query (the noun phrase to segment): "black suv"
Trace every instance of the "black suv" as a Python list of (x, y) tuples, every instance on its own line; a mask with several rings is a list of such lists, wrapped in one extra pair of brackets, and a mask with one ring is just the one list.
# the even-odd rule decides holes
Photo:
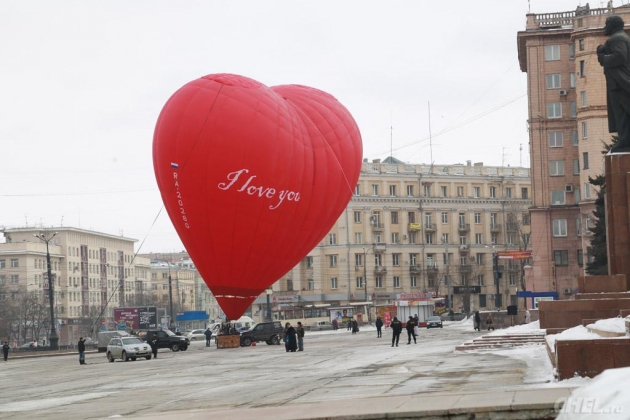
[(181, 350), (185, 352), (190, 344), (190, 340), (186, 337), (182, 336), (178, 336), (170, 330), (147, 330), (144, 339), (147, 343), (151, 343), (154, 337), (157, 337), (157, 345), (158, 349), (163, 348), (169, 348), (175, 352)]
[(283, 328), (279, 321), (269, 322), (258, 323), (249, 329), (241, 332), (240, 342), (242, 346), (249, 346), (254, 342), (265, 342), (269, 345), (276, 344), (276, 345), (280, 344)]

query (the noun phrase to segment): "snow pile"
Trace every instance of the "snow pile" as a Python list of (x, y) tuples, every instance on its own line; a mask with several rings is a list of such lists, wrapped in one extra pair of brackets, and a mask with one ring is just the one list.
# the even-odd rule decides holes
[(589, 331), (588, 331), (586, 327), (579, 325), (581, 326), (574, 327), (557, 334), (552, 334), (545, 337), (548, 345), (552, 352), (556, 351), (555, 350), (555, 342), (559, 340), (586, 340), (599, 339), (603, 337)]
[(630, 368), (618, 368), (605, 371), (585, 385), (572, 392), (571, 396), (564, 401), (564, 405), (557, 420), (575, 420), (599, 418), (609, 420), (624, 419), (628, 419), (630, 414), (630, 393), (627, 389), (627, 384), (630, 383)]
[(535, 321), (528, 324), (517, 325), (503, 329), (495, 330), (487, 335), (496, 336), (516, 334), (522, 335), (525, 334), (537, 334), (535, 335), (545, 334), (545, 330), (540, 328), (539, 321)]
[(621, 332), (625, 333), (625, 318), (612, 318), (610, 319), (597, 320), (594, 324), (589, 324), (588, 327), (591, 327), (600, 331), (617, 332)]

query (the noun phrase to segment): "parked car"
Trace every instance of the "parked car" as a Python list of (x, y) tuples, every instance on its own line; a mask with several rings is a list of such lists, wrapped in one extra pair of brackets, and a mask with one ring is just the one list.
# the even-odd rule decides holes
[(280, 344), (283, 327), (279, 321), (275, 321), (273, 322), (266, 322), (255, 324), (254, 326), (247, 330), (240, 332), (241, 337), (240, 338), (241, 346), (249, 346), (254, 342), (265, 342), (269, 345), (276, 344)]
[(182, 351), (186, 351), (190, 343), (190, 338), (183, 336), (178, 336), (170, 330), (164, 329), (166, 330), (150, 330), (146, 331), (145, 338), (145, 342), (150, 343), (154, 337), (157, 337), (157, 345), (158, 349), (163, 348), (170, 348), (173, 352)]
[(149, 361), (152, 357), (151, 347), (146, 343), (134, 336), (128, 337), (113, 337), (107, 347), (107, 358), (109, 362), (114, 362), (117, 358), (126, 361), (130, 360), (134, 361), (139, 357), (144, 357)]
[(184, 335), (191, 341), (197, 341), (197, 340), (201, 341), (205, 341), (206, 340), (205, 333), (204, 335), (205, 331), (204, 329), (197, 329), (190, 331)]
[(315, 331), (332, 330), (333, 328), (332, 322), (328, 321), (318, 321), (316, 322), (311, 324), (310, 329), (311, 331)]
[(427, 329), (432, 328), (443, 328), (443, 326), (442, 319), (438, 316), (431, 316), (426, 320)]

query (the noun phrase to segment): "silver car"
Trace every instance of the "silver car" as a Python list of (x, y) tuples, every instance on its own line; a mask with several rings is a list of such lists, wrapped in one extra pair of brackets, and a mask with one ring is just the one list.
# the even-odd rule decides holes
[(144, 342), (137, 337), (116, 337), (111, 339), (107, 347), (107, 357), (110, 362), (114, 362), (117, 358), (126, 361), (130, 360), (135, 361), (137, 357), (144, 357), (148, 360), (152, 359), (152, 354), (150, 345)]
[(197, 341), (197, 340), (201, 341), (205, 341), (206, 339), (205, 334), (205, 330), (203, 329), (197, 329), (189, 332), (185, 334), (189, 339), (191, 341)]

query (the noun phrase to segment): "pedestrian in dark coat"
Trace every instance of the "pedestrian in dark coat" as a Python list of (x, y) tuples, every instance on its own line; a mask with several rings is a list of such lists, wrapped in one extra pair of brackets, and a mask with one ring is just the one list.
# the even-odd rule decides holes
[(154, 358), (157, 358), (158, 350), (157, 337), (154, 335), (153, 339), (149, 342), (152, 352)]
[(347, 327), (347, 331), (351, 331), (352, 330), (352, 326), (353, 318), (351, 318), (348, 320)]
[(381, 338), (382, 336), (382, 330), (383, 322), (380, 317), (377, 317), (377, 319), (375, 323), (375, 325), (377, 329), (377, 338)]
[(474, 330), (479, 331), (480, 331), (480, 323), (481, 323), (479, 311), (476, 311), (474, 315)]
[(411, 344), (411, 339), (413, 336), (414, 344), (417, 344), (415, 330), (415, 326), (417, 325), (413, 317), (411, 316), (410, 315), (406, 325), (406, 328), (408, 336), (408, 343), (406, 344)]
[(80, 365), (85, 365), (85, 345), (84, 338), (80, 337), (77, 345), (79, 354), (79, 359)]
[(206, 331), (204, 333), (206, 340), (206, 347), (210, 347), (211, 343), (212, 332), (209, 327), (208, 327)]
[(389, 325), (391, 326), (393, 335), (392, 336), (392, 347), (394, 347), (394, 345), (398, 346), (400, 335), (402, 331), (402, 323), (396, 318), (398, 317), (394, 317), (392, 323)]
[(303, 327), (301, 322), (298, 322), (296, 331), (297, 333), (297, 339), (298, 351), (302, 351), (304, 350), (303, 345), (303, 340), (305, 335), (305, 331)]
[(352, 334), (355, 334), (359, 332), (359, 328), (358, 323), (357, 321), (353, 319), (352, 322)]
[(4, 361), (8, 361), (8, 356), (10, 348), (9, 344), (6, 340), (3, 344), (2, 348), (3, 352)]
[(297, 350), (297, 333), (295, 329), (288, 323), (287, 324), (286, 340), (287, 344), (287, 352), (296, 352)]
[(338, 328), (338, 321), (337, 319), (333, 319), (332, 322), (332, 326), (334, 331), (338, 330), (339, 326)]
[(287, 333), (290, 326), (290, 323), (287, 322), (285, 325), (284, 329), (283, 327), (282, 338), (281, 336), (283, 344), (284, 343), (286, 352), (289, 352), (288, 340), (288, 336)]

